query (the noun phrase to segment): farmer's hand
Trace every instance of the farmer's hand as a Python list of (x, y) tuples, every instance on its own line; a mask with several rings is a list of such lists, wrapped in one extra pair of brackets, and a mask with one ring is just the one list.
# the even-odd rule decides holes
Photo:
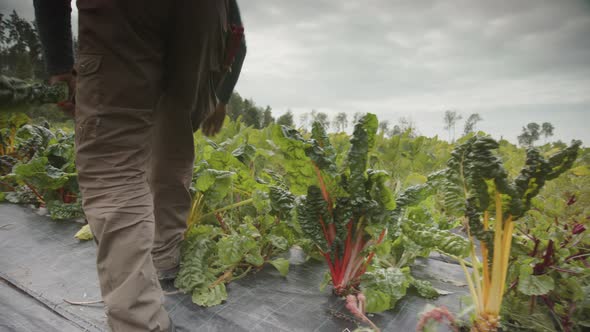
[(201, 127), (203, 133), (207, 136), (213, 136), (220, 132), (226, 115), (226, 104), (222, 103), (219, 103), (216, 108), (213, 114), (210, 115), (204, 122)]
[(49, 84), (53, 85), (61, 83), (66, 83), (68, 88), (68, 96), (67, 100), (58, 102), (58, 105), (65, 114), (69, 116), (74, 117), (75, 111), (75, 92), (76, 82), (74, 77), (70, 71), (66, 73), (51, 76), (49, 80)]

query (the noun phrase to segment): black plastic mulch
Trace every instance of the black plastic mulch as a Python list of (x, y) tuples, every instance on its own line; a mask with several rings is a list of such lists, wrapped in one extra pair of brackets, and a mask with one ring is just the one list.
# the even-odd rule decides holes
[[(80, 242), (73, 237), (81, 225), (75, 222), (55, 222), (46, 217), (36, 215), (28, 208), (7, 204), (0, 204), (0, 331), (108, 331), (102, 305), (79, 306), (68, 304), (64, 299), (72, 301), (89, 301), (100, 299), (95, 264), (95, 245), (92, 241)], [(343, 318), (341, 314), (348, 315), (343, 306), (343, 301), (331, 295), (330, 290), (318, 291), (326, 267), (320, 262), (309, 262), (299, 265), (291, 265), (289, 275), (284, 279), (271, 267), (232, 283), (228, 287), (229, 300), (218, 307), (203, 308), (193, 304), (189, 294), (167, 295), (165, 304), (179, 331), (339, 331), (353, 330), (357, 327), (355, 323)], [(429, 258), (412, 267), (412, 273), (418, 277), (431, 280), (436, 288), (452, 292), (434, 301), (428, 301), (411, 294), (397, 304), (394, 310), (371, 316), (372, 321), (384, 331), (414, 331), (419, 315), (428, 303), (447, 306), (451, 311), (459, 312), (460, 298), (468, 293), (460, 267)]]

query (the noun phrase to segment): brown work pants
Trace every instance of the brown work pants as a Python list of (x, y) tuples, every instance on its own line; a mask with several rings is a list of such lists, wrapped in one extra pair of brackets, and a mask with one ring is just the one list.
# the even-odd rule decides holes
[(215, 96), (210, 83), (211, 77), (219, 72), (227, 17), (225, 0), (78, 0), (79, 18), (79, 50), (75, 69), (77, 74), (76, 109), (76, 160), (84, 210), (97, 244), (97, 270), (110, 328), (114, 331), (169, 331), (170, 320), (162, 305), (163, 296), (155, 271), (173, 268), (179, 264), (179, 245), (185, 229), (191, 198), (188, 190), (192, 176), (194, 148), (190, 113), (195, 110), (202, 121), (215, 106)]

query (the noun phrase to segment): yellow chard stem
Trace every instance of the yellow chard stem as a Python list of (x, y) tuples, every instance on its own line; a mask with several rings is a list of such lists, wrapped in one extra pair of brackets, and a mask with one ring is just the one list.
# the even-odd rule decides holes
[(497, 310), (500, 306), (502, 296), (501, 292), (504, 281), (500, 279), (503, 277), (502, 266), (502, 260), (503, 254), (502, 249), (503, 231), (502, 202), (500, 193), (496, 191), (495, 196), (496, 213), (495, 217), (496, 217), (494, 228), (494, 243), (491, 285), (489, 301), (487, 304), (487, 312), (497, 315), (499, 314), (499, 310)]
[[(512, 238), (512, 234), (514, 229), (514, 224), (512, 221), (512, 216), (509, 216), (506, 221), (504, 229), (504, 238), (502, 250), (503, 250), (503, 258), (502, 256), (503, 264), (503, 270), (501, 295), (505, 294), (504, 293), (505, 287), (508, 268), (508, 264), (510, 256)], [(498, 311), (501, 309), (498, 307)]]
[(476, 304), (481, 312), (485, 307), (484, 299), (482, 289), (482, 280), (480, 276), (479, 269), (479, 262), (476, 255), (476, 250), (474, 244), (474, 240), (470, 233), (468, 228), (468, 235), (471, 246), (470, 247), (470, 254), (472, 262), (473, 278), (478, 301)]
[[(482, 266), (483, 264), (483, 300), (484, 304), (488, 302), (489, 297), (490, 283), (490, 276), (488, 262), (488, 256), (489, 254), (486, 242), (481, 242)], [(488, 230), (489, 224), (489, 215), (488, 211), (484, 211), (484, 230)]]
[(482, 309), (478, 304), (480, 301), (477, 295), (472, 278), (472, 277), (467, 268), (462, 258), (458, 257), (457, 258), (463, 270), (468, 283), (468, 285), (474, 304), (476, 307), (476, 311), (478, 315), (479, 315)]

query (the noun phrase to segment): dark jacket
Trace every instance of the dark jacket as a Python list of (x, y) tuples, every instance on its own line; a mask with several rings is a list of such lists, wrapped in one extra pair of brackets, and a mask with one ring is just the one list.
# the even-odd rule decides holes
[[(67, 0), (34, 0), (35, 14), (41, 42), (43, 46), (43, 50), (46, 63), (46, 67), (49, 75), (54, 75), (66, 73), (72, 70), (74, 62), (73, 42), (71, 24), (71, 3)], [(217, 89), (216, 94), (220, 102), (227, 104), (238, 80), (246, 53), (246, 46), (245, 39), (243, 39), (230, 69)], [(242, 26), (242, 21), (239, 9), (236, 0), (228, 0), (229, 6), (228, 19), (229, 23), (238, 26)]]

